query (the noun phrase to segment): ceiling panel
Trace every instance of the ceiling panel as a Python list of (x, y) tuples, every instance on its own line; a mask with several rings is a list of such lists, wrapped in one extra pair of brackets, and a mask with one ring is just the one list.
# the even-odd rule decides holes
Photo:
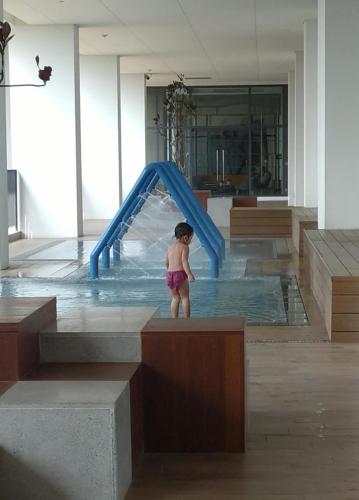
[(282, 79), (293, 65), (294, 51), (303, 48), (303, 20), (316, 17), (316, 0), (81, 0), (4, 0), (4, 9), (27, 24), (80, 24), (80, 51), (84, 54), (107, 54), (123, 56), (122, 71), (141, 73), (151, 70), (163, 74), (163, 80), (170, 79), (176, 74), (212, 76), (213, 81), (233, 83), (239, 82)]
[(84, 25), (113, 23), (117, 22), (112, 13), (98, 0), (65, 0), (61, 1), (57, 0), (4, 0), (4, 9), (19, 18), (30, 24), (46, 24), (50, 22), (58, 24), (75, 24)]
[(89, 46), (95, 47), (101, 53), (111, 55), (145, 55), (152, 52), (140, 41), (131, 34), (125, 26), (100, 26), (98, 27), (90, 27), (80, 28), (80, 44), (83, 42)]

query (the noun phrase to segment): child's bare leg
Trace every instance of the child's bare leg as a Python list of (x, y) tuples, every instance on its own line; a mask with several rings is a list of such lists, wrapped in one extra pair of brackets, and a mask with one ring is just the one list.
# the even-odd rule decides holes
[(184, 318), (190, 318), (190, 309), (189, 290), (189, 286), (188, 281), (187, 279), (179, 289), (179, 293), (182, 304), (182, 306)]
[(172, 318), (177, 319), (179, 314), (180, 295), (179, 294), (176, 289), (171, 289), (172, 300), (171, 301), (171, 312)]

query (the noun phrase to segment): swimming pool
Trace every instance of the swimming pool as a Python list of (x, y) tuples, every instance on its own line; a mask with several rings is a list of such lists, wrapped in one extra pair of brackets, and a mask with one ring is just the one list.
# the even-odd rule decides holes
[[(83, 266), (65, 278), (4, 278), (0, 280), (0, 296), (57, 296), (59, 311), (85, 306), (135, 306), (158, 307), (162, 316), (169, 316), (170, 297), (165, 282), (164, 255), (168, 241), (128, 240), (123, 242), (121, 252), (121, 260), (109, 270), (103, 270), (99, 279), (93, 280), (88, 277), (88, 257), (94, 242), (59, 242), (21, 257), (31, 260), (69, 260), (78, 259)], [(192, 315), (196, 317), (231, 316), (245, 316), (249, 324), (264, 325), (307, 324), (307, 318), (295, 278), (284, 276), (246, 276), (246, 265), (249, 258), (258, 260), (275, 257), (274, 247), (269, 240), (227, 241), (226, 257), (218, 280), (208, 278), (208, 258), (196, 240), (191, 247), (191, 264), (197, 281), (191, 285), (191, 294)]]

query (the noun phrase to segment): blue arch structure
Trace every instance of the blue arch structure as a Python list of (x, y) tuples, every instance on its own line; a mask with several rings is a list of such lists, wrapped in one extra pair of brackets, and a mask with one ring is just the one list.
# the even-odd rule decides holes
[(193, 226), (194, 230), (210, 259), (210, 267), (211, 277), (218, 278), (219, 268), (225, 253), (225, 241), (210, 217), (203, 209), (193, 193), (191, 188), (174, 163), (170, 162), (155, 162), (147, 165), (144, 169), (139, 178), (91, 253), (90, 260), (90, 273), (92, 278), (97, 278), (99, 270), (99, 259), (101, 255), (104, 268), (110, 268), (110, 250), (112, 246), (115, 251), (113, 256), (118, 255), (119, 243), (128, 230), (132, 222), (141, 209), (150, 193), (160, 179), (167, 189), (188, 222)]

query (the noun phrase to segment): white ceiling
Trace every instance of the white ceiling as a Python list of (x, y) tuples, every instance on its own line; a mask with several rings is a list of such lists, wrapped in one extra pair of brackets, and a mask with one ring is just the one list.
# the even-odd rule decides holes
[(78, 24), (80, 28), (80, 54), (115, 54), (121, 56), (121, 73), (154, 73), (149, 84), (165, 84), (172, 80), (178, 72), (187, 76), (209, 76), (212, 80), (192, 81), (193, 84), (221, 84), (287, 82), (287, 71), (293, 67), (294, 51), (303, 49), (303, 21), (317, 17), (317, 0), (4, 0), (4, 10), (23, 22), (30, 24)]

